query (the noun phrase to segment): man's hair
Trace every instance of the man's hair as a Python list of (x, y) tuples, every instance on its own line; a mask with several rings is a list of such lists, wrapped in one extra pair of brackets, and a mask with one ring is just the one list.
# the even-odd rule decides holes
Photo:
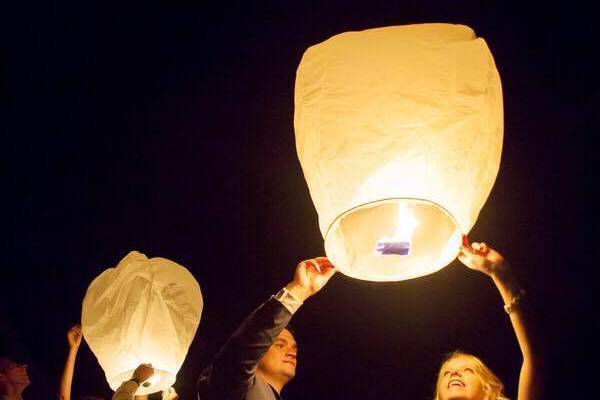
[(291, 323), (288, 323), (286, 327), (284, 329), (288, 330), (292, 335), (295, 339), (296, 335), (295, 330)]
[(440, 385), (443, 375), (444, 366), (450, 361), (459, 358), (465, 359), (470, 361), (474, 364), (475, 373), (482, 381), (485, 393), (485, 397), (484, 400), (508, 400), (503, 393), (503, 385), (501, 381), (483, 361), (476, 356), (457, 350), (447, 354), (441, 363), (435, 388), (434, 400), (441, 400), (439, 392)]

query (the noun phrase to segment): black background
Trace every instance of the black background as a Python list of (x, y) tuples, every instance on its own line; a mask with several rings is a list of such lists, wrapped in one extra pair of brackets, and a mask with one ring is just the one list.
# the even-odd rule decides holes
[[(134, 249), (174, 260), (189, 268), (201, 284), (205, 305), (200, 326), (175, 386), (184, 399), (193, 399), (195, 378), (204, 364), (246, 314), (289, 281), (297, 261), (324, 253), (316, 216), (295, 152), (293, 125), (293, 91), (296, 69), (305, 48), (338, 33), (389, 25), (428, 22), (467, 23), (489, 43), (504, 84), (505, 136), (502, 164), (495, 186), (469, 237), (491, 243), (511, 262), (536, 309), (546, 351), (546, 398), (578, 398), (590, 387), (590, 354), (598, 327), (592, 311), (591, 249), (586, 248), (588, 216), (584, 207), (590, 175), (586, 170), (588, 120), (593, 109), (593, 49), (591, 8), (577, 2), (545, 3), (433, 1), (415, 2), (283, 1), (205, 4), (174, 1), (136, 4), (22, 3), (4, 6), (2, 29), (2, 204), (2, 350), (27, 363), (33, 382), (24, 394), (31, 399), (54, 398), (66, 352), (66, 330), (80, 319), (81, 303), (90, 280)], [(509, 396), (515, 397), (520, 361), (518, 348), (499, 295), (489, 279), (454, 262), (442, 271), (420, 279), (394, 283), (366, 283), (338, 274), (322, 292), (309, 300), (293, 319), (300, 348), (298, 376), (284, 391), (287, 399), (431, 399), (437, 366), (443, 354), (458, 348), (481, 356), (505, 382)], [(73, 387), (74, 398), (90, 393), (111, 398), (102, 372), (86, 344), (81, 345)]]

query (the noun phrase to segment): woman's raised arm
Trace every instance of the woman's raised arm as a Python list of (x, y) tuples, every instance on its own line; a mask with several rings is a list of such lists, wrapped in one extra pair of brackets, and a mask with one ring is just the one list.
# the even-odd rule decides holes
[(462, 247), (458, 257), (461, 262), (471, 269), (477, 270), (491, 277), (504, 302), (504, 309), (509, 316), (512, 325), (522, 354), (523, 360), (519, 379), (518, 392), (518, 400), (535, 400), (540, 398), (540, 366), (538, 350), (536, 349), (532, 323), (532, 316), (525, 297), (525, 293), (516, 280), (509, 265), (499, 253), (484, 243), (477, 243), (469, 244), (465, 236)]

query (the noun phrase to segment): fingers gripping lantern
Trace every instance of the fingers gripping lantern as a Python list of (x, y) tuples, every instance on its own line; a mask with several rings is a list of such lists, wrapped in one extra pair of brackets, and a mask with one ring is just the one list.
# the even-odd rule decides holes
[(136, 367), (142, 363), (151, 363), (156, 373), (148, 381), (147, 386), (140, 386), (136, 395), (149, 394), (169, 388), (174, 382), (198, 327), (203, 307), (203, 301), (199, 284), (188, 270), (175, 262), (162, 258), (149, 259), (143, 254), (132, 250), (115, 268), (109, 268), (95, 278), (88, 288), (82, 306), (82, 326), (84, 337), (104, 370), (108, 384), (115, 391), (123, 381), (130, 379)]
[(340, 34), (309, 48), (304, 54), (297, 71), (295, 91), (295, 125), (297, 153), (317, 212), (328, 258), (341, 272), (356, 278), (375, 281), (391, 281), (409, 279), (435, 272), (450, 263), (457, 255), (462, 236), (471, 230), (491, 190), (499, 169), (503, 135), (503, 115), (501, 83), (493, 58), (484, 40), (476, 37), (472, 29), (463, 25), (439, 24), (422, 24), (380, 28)]

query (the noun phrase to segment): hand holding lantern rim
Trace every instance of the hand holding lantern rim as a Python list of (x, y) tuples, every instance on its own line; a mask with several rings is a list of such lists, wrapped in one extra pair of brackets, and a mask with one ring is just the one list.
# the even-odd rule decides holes
[(146, 364), (140, 364), (135, 370), (133, 374), (132, 379), (134, 379), (139, 383), (137, 384), (141, 384), (147, 380), (154, 375), (154, 369), (150, 363)]
[(312, 259), (308, 259), (300, 262), (296, 268), (293, 280), (285, 288), (300, 300), (304, 301), (309, 297), (321, 290), (333, 275), (337, 271), (331, 262), (325, 257), (317, 257)]
[(473, 242), (471, 245), (466, 235), (463, 235), (462, 246), (457, 257), (467, 268), (481, 272), (493, 278), (498, 275), (509, 275), (510, 269), (503, 256), (498, 252), (490, 247), (484, 242)]

